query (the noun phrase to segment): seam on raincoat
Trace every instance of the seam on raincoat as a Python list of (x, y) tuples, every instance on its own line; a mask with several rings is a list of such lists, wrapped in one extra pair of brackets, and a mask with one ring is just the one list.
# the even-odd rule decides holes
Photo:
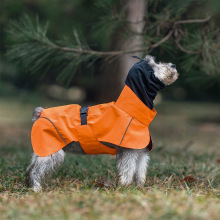
[(120, 147), (123, 140), (128, 129), (130, 125), (132, 120), (133, 120), (133, 117), (132, 117), (124, 133), (120, 143), (119, 145)]
[(54, 123), (49, 119), (45, 117), (39, 117), (42, 118), (47, 119), (50, 123), (51, 121), (51, 123), (54, 127), (61, 138), (65, 144), (66, 145), (68, 144), (66, 142), (58, 130)]

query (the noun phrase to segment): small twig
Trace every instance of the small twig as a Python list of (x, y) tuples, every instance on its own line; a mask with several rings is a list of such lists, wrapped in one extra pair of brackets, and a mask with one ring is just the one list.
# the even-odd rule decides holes
[(192, 54), (200, 54), (201, 52), (201, 50), (195, 51), (191, 51), (186, 49), (181, 45), (180, 45), (178, 41), (175, 40), (175, 43), (178, 48), (182, 51), (186, 53), (194, 55)]
[(173, 34), (173, 30), (171, 30), (165, 37), (158, 42), (152, 45), (151, 48), (156, 48), (157, 47), (168, 40), (171, 36)]
[(178, 21), (174, 23), (174, 25), (178, 24), (191, 23), (202, 23), (206, 22), (210, 20), (212, 16), (208, 16), (207, 18), (203, 19), (197, 19), (183, 20)]
[[(184, 20), (178, 21), (174, 23), (174, 27), (175, 29), (175, 25), (180, 24), (198, 23), (202, 23), (206, 22), (210, 20), (212, 16), (208, 16), (207, 18), (203, 19), (196, 19)], [(199, 54), (203, 51), (200, 50), (196, 51), (191, 51), (186, 49), (179, 43), (180, 39), (176, 40), (175, 39), (175, 43), (178, 48), (182, 51), (186, 53), (194, 55), (195, 54)]]

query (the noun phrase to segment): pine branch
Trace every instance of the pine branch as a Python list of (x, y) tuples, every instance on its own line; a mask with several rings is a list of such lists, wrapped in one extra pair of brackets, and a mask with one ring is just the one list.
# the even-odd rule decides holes
[(76, 48), (61, 47), (56, 45), (54, 48), (58, 49), (58, 50), (70, 52), (76, 53), (80, 55), (83, 54), (90, 54), (92, 55), (105, 57), (107, 56), (111, 57), (109, 56), (116, 56), (126, 54), (131, 54), (133, 53), (146, 51), (147, 48), (141, 49), (126, 50), (114, 51), (100, 51), (90, 50), (74, 49)]
[(97, 51), (90, 48), (85, 41), (84, 42), (75, 30), (74, 34), (74, 38), (72, 43), (65, 42), (53, 43), (47, 36), (48, 24), (44, 25), (40, 25), (38, 18), (34, 25), (27, 16), (18, 21), (12, 22), (8, 31), (8, 33), (12, 41), (12, 43), (7, 52), (7, 56), (10, 60), (22, 65), (27, 72), (36, 73), (46, 71), (52, 66), (60, 72), (57, 79), (66, 82), (70, 82), (79, 65), (84, 62), (88, 64), (92, 63), (97, 59), (101, 57), (105, 58), (111, 58), (125, 54), (133, 54), (137, 52), (146, 52), (152, 51), (171, 39), (173, 39), (178, 49), (186, 54), (195, 55), (201, 55), (205, 50), (192, 51), (185, 48), (180, 44), (180, 41), (184, 35), (185, 32), (179, 28), (179, 24), (200, 23), (208, 22), (211, 18), (211, 16), (204, 19), (200, 19), (182, 20), (173, 22), (167, 35), (160, 37), (157, 42), (152, 43), (153, 40), (148, 40), (148, 43), (145, 47), (125, 50), (109, 51)]
[[(203, 19), (198, 19), (182, 20), (174, 22), (174, 29), (176, 25), (181, 24), (186, 24), (203, 23), (208, 22), (211, 18), (213, 16), (208, 16), (207, 18)], [(175, 38), (175, 41), (174, 41), (176, 45), (182, 52), (193, 55), (200, 54), (202, 53), (202, 50), (193, 51), (185, 49), (179, 42), (181, 40), (181, 36), (179, 39)]]
[[(130, 54), (138, 52), (143, 52), (147, 50), (149, 48), (136, 49), (130, 50), (110, 51), (97, 51), (90, 49), (75, 48), (63, 47), (59, 46), (54, 43), (50, 42), (52, 41), (43, 42), (42, 39), (38, 40), (36, 39), (39, 43), (52, 48), (62, 51), (71, 52), (76, 53), (80, 55), (85, 54), (89, 54), (99, 56), (116, 56), (126, 54)], [(209, 21), (211, 18), (211, 16), (208, 17), (204, 19), (199, 19), (185, 20), (174, 22), (174, 28), (176, 24), (190, 23), (200, 23)], [(171, 30), (166, 36), (156, 43), (150, 46), (151, 48), (155, 48), (159, 46), (163, 43), (167, 41), (172, 35), (174, 31), (175, 30)], [(47, 28), (44, 28), (45, 32), (45, 35), (43, 36), (47, 36), (46, 35)], [(37, 29), (41, 30), (41, 29), (38, 25)], [(179, 44), (177, 44), (181, 46), (178, 48), (184, 48)], [(186, 52), (189, 50), (185, 50), (183, 49), (184, 52)], [(196, 55), (199, 52), (195, 52)]]
[(202, 50), (195, 51), (191, 51), (184, 48), (179, 42), (180, 41), (175, 40), (175, 43), (178, 48), (183, 52), (189, 54), (195, 55), (196, 54), (201, 54), (202, 52)]
[(173, 30), (171, 30), (166, 36), (156, 43), (152, 45), (151, 44), (151, 48), (155, 48), (158, 47), (169, 39), (172, 35), (173, 34)]

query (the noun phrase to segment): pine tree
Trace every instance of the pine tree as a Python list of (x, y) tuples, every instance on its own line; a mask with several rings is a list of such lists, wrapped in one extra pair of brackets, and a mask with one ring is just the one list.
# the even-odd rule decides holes
[[(98, 60), (102, 59), (106, 64), (125, 55), (133, 55), (138, 53), (142, 56), (146, 54), (152, 54), (166, 59), (166, 56), (175, 58), (181, 66), (181, 71), (195, 73), (189, 77), (192, 79), (207, 75), (219, 80), (220, 72), (218, 67), (220, 54), (220, 31), (218, 27), (218, 21), (215, 14), (206, 1), (187, 0), (183, 1), (143, 0), (145, 6), (144, 13), (141, 20), (134, 21), (128, 16), (129, 5), (132, 1), (101, 0), (103, 1), (96, 1), (95, 7), (99, 7), (103, 14), (94, 25), (97, 38), (96, 46), (99, 50), (92, 48), (86, 41), (86, 36), (82, 36), (74, 29), (72, 41), (50, 40), (47, 34), (48, 28), (48, 24), (40, 24), (38, 17), (34, 23), (28, 16), (23, 17), (18, 21), (12, 21), (8, 30), (8, 34), (12, 42), (7, 51), (7, 57), (12, 61), (21, 64), (25, 70), (31, 73), (42, 74), (46, 74), (50, 68), (54, 68), (58, 70), (57, 79), (69, 84), (80, 63), (91, 65)], [(142, 39), (136, 41), (140, 44), (127, 44), (126, 49), (123, 42), (130, 42), (136, 38)], [(136, 30), (134, 27), (142, 23), (141, 31)], [(117, 47), (111, 43), (111, 38), (117, 43)], [(120, 72), (114, 74), (120, 78)], [(213, 2), (211, 6), (216, 5)], [(100, 50), (104, 48), (109, 50)]]

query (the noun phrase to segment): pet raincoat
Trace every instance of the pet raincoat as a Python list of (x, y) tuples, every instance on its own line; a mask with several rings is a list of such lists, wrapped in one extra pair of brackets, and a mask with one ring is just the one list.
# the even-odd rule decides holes
[(33, 125), (31, 136), (33, 149), (36, 155), (43, 157), (50, 155), (60, 150), (72, 142), (79, 142), (83, 150), (87, 154), (116, 154), (115, 146), (133, 149), (142, 149), (148, 147), (151, 151), (152, 143), (149, 128), (150, 123), (154, 119), (156, 112), (153, 106), (153, 101), (158, 91), (164, 87), (164, 84), (155, 77), (152, 69), (145, 60), (141, 60), (131, 68), (125, 81), (125, 86), (116, 102), (112, 102), (88, 107), (82, 107), (75, 104), (50, 108), (44, 109), (39, 118)]

